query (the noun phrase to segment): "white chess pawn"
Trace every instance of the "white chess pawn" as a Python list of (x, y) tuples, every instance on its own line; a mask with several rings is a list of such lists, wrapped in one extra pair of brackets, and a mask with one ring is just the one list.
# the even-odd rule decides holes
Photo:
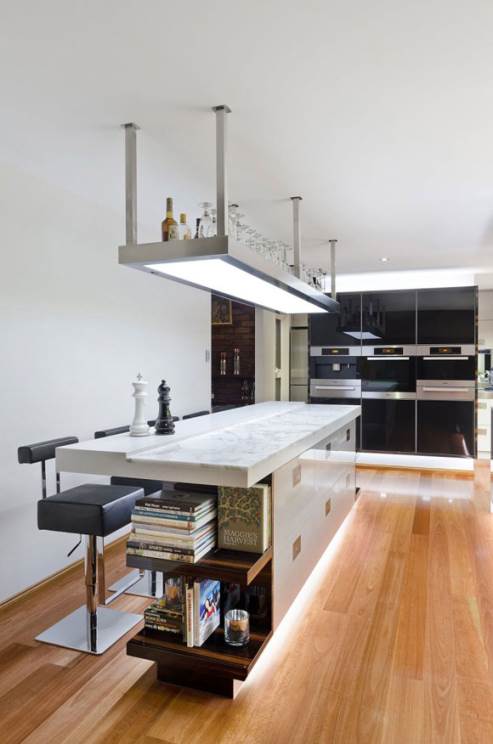
[(147, 423), (145, 413), (145, 403), (147, 395), (147, 391), (146, 390), (148, 382), (144, 380), (141, 374), (139, 373), (135, 382), (131, 382), (134, 389), (133, 396), (135, 400), (135, 412), (133, 421), (130, 427), (130, 436), (146, 436), (150, 434), (150, 429)]

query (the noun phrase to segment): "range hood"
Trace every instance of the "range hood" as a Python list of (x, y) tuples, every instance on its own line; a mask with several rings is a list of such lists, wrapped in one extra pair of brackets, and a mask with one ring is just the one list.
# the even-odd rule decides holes
[(217, 177), (217, 237), (138, 244), (136, 210), (137, 201), (136, 186), (136, 131), (138, 127), (134, 124), (124, 124), (126, 140), (126, 244), (119, 247), (119, 264), (209, 291), (226, 298), (285, 314), (339, 312), (339, 303), (315, 287), (299, 278), (300, 253), (299, 232), (295, 233), (295, 275), (285, 271), (278, 265), (255, 253), (245, 245), (227, 236), (227, 209), (225, 153), (226, 135), (226, 115), (231, 110), (226, 106), (218, 106), (213, 109), (216, 115)]

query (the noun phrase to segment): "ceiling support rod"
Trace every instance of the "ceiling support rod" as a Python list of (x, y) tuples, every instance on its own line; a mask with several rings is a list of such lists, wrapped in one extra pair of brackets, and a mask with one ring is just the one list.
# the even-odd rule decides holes
[(330, 249), (330, 263), (331, 285), (331, 295), (332, 299), (336, 300), (336, 251), (337, 239), (329, 239)]
[(293, 243), (294, 265), (294, 273), (299, 279), (301, 276), (301, 236), (300, 213), (300, 203), (303, 197), (299, 196), (293, 196), (291, 199), (293, 206)]
[(226, 115), (230, 113), (231, 109), (226, 105), (219, 105), (212, 108), (216, 115), (216, 198), (217, 220), (217, 235), (222, 237), (228, 235), (228, 209), (227, 186), (226, 158), (227, 154), (227, 132)]
[(136, 133), (139, 128), (136, 124), (130, 122), (122, 125), (125, 131), (125, 195), (126, 217), (126, 245), (137, 245), (137, 141)]

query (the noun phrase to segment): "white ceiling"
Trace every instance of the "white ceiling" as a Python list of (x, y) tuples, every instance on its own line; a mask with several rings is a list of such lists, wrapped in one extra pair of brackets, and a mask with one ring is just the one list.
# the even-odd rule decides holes
[[(493, 265), (493, 5), (490, 0), (414, 2), (400, 0), (306, 1), (277, 0), (169, 2), (162, 0), (34, 1), (3, 4), (0, 28), (0, 55), (2, 110), (0, 157), (122, 213), (123, 240), (123, 134), (117, 125), (130, 119), (139, 123), (142, 239), (157, 239), (165, 196), (174, 194), (176, 212), (184, 208), (196, 216), (198, 202), (214, 195), (214, 118), (208, 107), (223, 103), (230, 104), (230, 198), (239, 202), (247, 221), (271, 237), (289, 239), (291, 229), (290, 194), (303, 195), (303, 238), (309, 263), (327, 264), (326, 238), (339, 238), (339, 268), (344, 272)], [(391, 259), (385, 266), (378, 261), (382, 255)]]

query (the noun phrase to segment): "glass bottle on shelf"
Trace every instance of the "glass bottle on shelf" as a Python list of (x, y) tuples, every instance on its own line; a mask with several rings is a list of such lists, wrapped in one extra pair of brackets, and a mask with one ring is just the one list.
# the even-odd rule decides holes
[(236, 376), (240, 374), (240, 352), (239, 348), (235, 348), (233, 354), (233, 375), (237, 375)]
[(192, 238), (190, 227), (188, 226), (185, 213), (180, 213), (180, 222), (178, 228), (178, 233), (179, 239), (184, 240), (188, 240)]
[(226, 352), (221, 352), (220, 355), (220, 375), (224, 376), (227, 372), (227, 356)]
[(209, 237), (213, 237), (217, 235), (217, 222), (216, 217), (217, 211), (216, 209), (212, 209), (210, 210), (211, 218), (211, 225)]
[(237, 225), (239, 216), (237, 212), (239, 205), (235, 203), (231, 203), (228, 207), (229, 234), (230, 237), (235, 240), (237, 239)]
[(200, 218), (196, 218), (196, 225), (194, 239), (198, 239), (200, 236), (200, 228), (201, 218), (199, 217)]
[(169, 197), (166, 200), (166, 218), (163, 220), (161, 225), (162, 229), (162, 240), (167, 242), (170, 238), (169, 234), (171, 226), (176, 226), (176, 222), (173, 217), (173, 199)]
[(212, 205), (210, 202), (204, 202), (199, 205), (203, 208), (203, 213), (200, 219), (199, 230), (199, 238), (206, 238), (211, 237), (212, 224), (212, 220), (210, 212), (210, 209)]

